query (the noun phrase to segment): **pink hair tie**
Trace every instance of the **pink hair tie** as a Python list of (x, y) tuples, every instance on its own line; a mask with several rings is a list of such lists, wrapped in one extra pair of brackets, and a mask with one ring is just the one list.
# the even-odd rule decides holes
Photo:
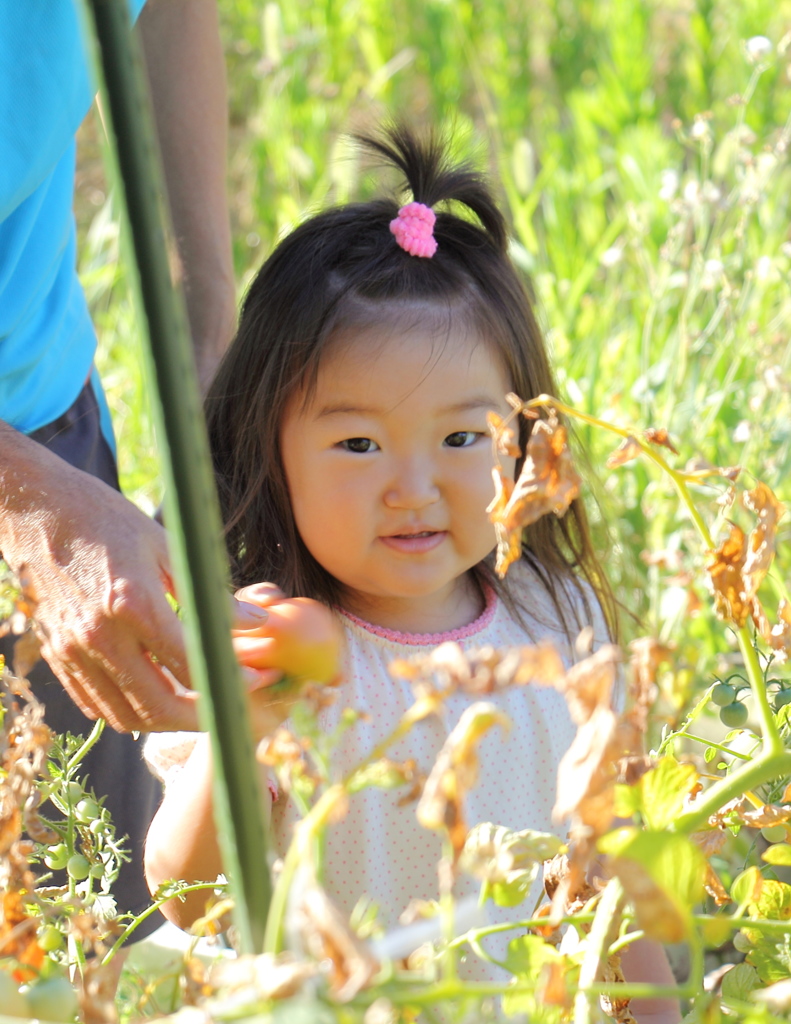
[(411, 255), (420, 257), (431, 258), (437, 250), (437, 243), (433, 233), (436, 216), (433, 210), (424, 204), (417, 202), (413, 202), (401, 207), (396, 218), (390, 222), (390, 231), (394, 235), (399, 246)]

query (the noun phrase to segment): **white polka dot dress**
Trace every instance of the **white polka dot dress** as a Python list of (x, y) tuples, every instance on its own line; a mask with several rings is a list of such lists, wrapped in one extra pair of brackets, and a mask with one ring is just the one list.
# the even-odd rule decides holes
[[(335, 703), (321, 712), (321, 729), (335, 730), (345, 707), (369, 713), (345, 733), (331, 768), (337, 780), (355, 768), (393, 729), (414, 700), (409, 683), (391, 678), (387, 666), (395, 658), (407, 658), (452, 639), (467, 651), (486, 646), (503, 648), (550, 640), (556, 644), (566, 665), (573, 661), (572, 649), (556, 618), (549, 616), (552, 604), (537, 577), (523, 562), (513, 568), (508, 581), (523, 610), (521, 625), (491, 591), (484, 611), (474, 623), (446, 634), (401, 634), (368, 624), (346, 613), (340, 614), (347, 638), (345, 678)], [(371, 788), (352, 795), (345, 818), (327, 828), (323, 881), (330, 896), (347, 915), (364, 895), (378, 904), (382, 926), (390, 930), (411, 901), (438, 899), (437, 864), (442, 852), (441, 836), (423, 829), (417, 822), (414, 803), (398, 806), (403, 791)], [(552, 689), (527, 685), (485, 696), (509, 717), (513, 727), (507, 732), (497, 725), (484, 736), (478, 747), (480, 772), (477, 784), (465, 799), (467, 826), (487, 821), (510, 828), (562, 832), (551, 820), (558, 764), (571, 743), (575, 731), (562, 696)], [(475, 697), (455, 693), (446, 702), (442, 717), (432, 716), (421, 721), (387, 753), (394, 761), (415, 760), (420, 771), (428, 774), (447, 736)], [(275, 799), (271, 814), (276, 846), (282, 854), (287, 848), (298, 813), (289, 798), (283, 793)], [(161, 736), (151, 738), (148, 756), (158, 774), (167, 778), (168, 762), (188, 756), (190, 744), (182, 744), (174, 733), (171, 742)], [(491, 911), (492, 920), (515, 919), (532, 911), (539, 884), (521, 907)], [(462, 875), (453, 890), (458, 897), (477, 895), (481, 882)], [(597, 642), (608, 639), (597, 603), (591, 600)], [(568, 616), (572, 637), (586, 622), (575, 603)]]

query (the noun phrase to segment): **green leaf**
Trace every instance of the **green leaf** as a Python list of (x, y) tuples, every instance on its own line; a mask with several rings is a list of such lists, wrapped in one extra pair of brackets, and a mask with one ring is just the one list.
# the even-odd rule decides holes
[(731, 899), (738, 905), (749, 903), (757, 899), (763, 886), (764, 880), (759, 869), (755, 866), (751, 866), (737, 876), (731, 887), (730, 892)]
[(388, 789), (396, 788), (405, 784), (405, 777), (403, 769), (393, 762), (385, 758), (366, 765), (354, 774), (347, 787), (348, 793), (353, 794), (369, 787)]
[(674, 833), (624, 828), (610, 833), (599, 840), (598, 849), (613, 858), (612, 867), (634, 907), (638, 921), (648, 936), (662, 942), (679, 942), (688, 934), (692, 907), (702, 899), (706, 862), (701, 850), (684, 836)]
[(614, 808), (615, 814), (618, 818), (630, 818), (637, 813), (642, 813), (643, 806), (642, 797), (642, 792), (639, 785), (630, 786), (620, 784), (615, 786), (614, 794), (615, 802)]
[(762, 859), (770, 864), (778, 866), (791, 866), (791, 846), (787, 843), (780, 843), (769, 846), (762, 854)]
[(771, 879), (764, 879), (757, 899), (750, 903), (748, 910), (750, 915), (773, 920), (782, 920), (791, 918), (791, 885)]
[(781, 936), (764, 933), (759, 936), (753, 936), (756, 940), (754, 947), (747, 955), (747, 962), (755, 967), (762, 981), (767, 984), (786, 979), (791, 975), (791, 934), (786, 933)]
[(656, 767), (645, 774), (641, 779), (639, 785), (642, 795), (642, 813), (649, 828), (657, 830), (665, 829), (674, 822), (681, 812), (686, 798), (697, 778), (698, 773), (693, 765), (677, 762), (673, 757), (665, 757), (660, 760)]
[(743, 963), (735, 966), (724, 975), (721, 989), (723, 998), (743, 1001), (747, 1001), (751, 992), (763, 986), (756, 969), (748, 964)]
[(527, 935), (515, 939), (509, 942), (505, 965), (516, 976), (513, 982), (519, 984), (532, 983), (536, 989), (520, 992), (506, 992), (502, 998), (503, 1009), (507, 1016), (525, 1014), (532, 1024), (560, 1024), (566, 1013), (560, 1006), (546, 1004), (541, 997), (541, 977), (543, 970), (553, 964), (563, 964), (568, 971), (578, 972), (578, 965), (570, 958), (562, 954), (538, 936)]
[(502, 907), (513, 907), (519, 904), (526, 898), (539, 871), (539, 865), (535, 864), (530, 869), (519, 873), (519, 876), (510, 881), (498, 881), (490, 883), (489, 893), (495, 904)]

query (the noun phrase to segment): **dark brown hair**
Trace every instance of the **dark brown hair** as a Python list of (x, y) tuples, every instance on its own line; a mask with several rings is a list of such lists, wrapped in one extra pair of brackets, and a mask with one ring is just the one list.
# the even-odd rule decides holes
[[(420, 139), (404, 126), (392, 126), (376, 136), (359, 136), (361, 145), (401, 171), (415, 200), (435, 208), (437, 253), (430, 259), (412, 257), (399, 247), (388, 227), (401, 205), (392, 197), (325, 210), (302, 223), (277, 246), (252, 282), (243, 304), (238, 332), (217, 373), (206, 399), (207, 424), (235, 586), (266, 580), (275, 583), (289, 595), (311, 596), (332, 605), (339, 602), (342, 586), (307, 552), (294, 523), (279, 447), (279, 428), (289, 398), (314, 384), (321, 356), (337, 332), (390, 317), (418, 303), (473, 327), (501, 357), (515, 392), (525, 399), (555, 390), (543, 340), (524, 285), (508, 256), (506, 224), (483, 177), (467, 164), (450, 164), (445, 143), (436, 134)], [(567, 632), (568, 586), (574, 587), (588, 615), (590, 611), (582, 578), (595, 589), (614, 633), (613, 601), (592, 547), (583, 505), (576, 500), (564, 517), (546, 516), (525, 532), (524, 555), (538, 575)], [(496, 580), (488, 559), (472, 570), (479, 584), (487, 581), (514, 607), (506, 585)], [(531, 423), (522, 419), (520, 443), (525, 446)]]

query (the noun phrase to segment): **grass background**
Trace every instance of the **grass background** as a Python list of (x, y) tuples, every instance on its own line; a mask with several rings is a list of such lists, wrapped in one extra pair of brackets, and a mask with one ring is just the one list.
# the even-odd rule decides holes
[[(680, 450), (679, 465), (696, 456), (721, 466), (742, 465), (791, 500), (791, 252), (788, 118), (791, 113), (791, 2), (784, 0), (415, 0), (219, 0), (229, 73), (231, 130), (229, 190), (239, 293), (278, 237), (323, 204), (370, 194), (377, 183), (358, 162), (343, 133), (397, 113), (419, 124), (452, 125), (461, 151), (490, 170), (513, 228), (513, 256), (530, 280), (565, 397), (578, 408), (624, 425), (667, 427)], [(616, 439), (585, 427), (577, 436), (587, 455), (595, 532), (618, 596), (650, 632), (676, 643), (675, 666), (663, 675), (663, 711), (669, 718), (733, 659), (729, 636), (698, 605), (709, 603), (703, 580), (704, 554), (669, 485), (641, 461), (609, 474), (603, 464)], [(101, 173), (97, 121), (92, 117), (82, 130), (76, 213), (83, 241), (81, 271), (100, 336), (99, 362), (115, 417), (125, 492), (149, 511), (161, 498), (156, 448), (140, 375), (139, 338), (118, 252), (118, 218)], [(709, 519), (749, 521), (741, 510), (716, 505), (720, 485), (697, 489)], [(782, 569), (775, 569), (765, 588), (770, 614), (786, 591)], [(627, 638), (639, 627), (626, 618)]]

